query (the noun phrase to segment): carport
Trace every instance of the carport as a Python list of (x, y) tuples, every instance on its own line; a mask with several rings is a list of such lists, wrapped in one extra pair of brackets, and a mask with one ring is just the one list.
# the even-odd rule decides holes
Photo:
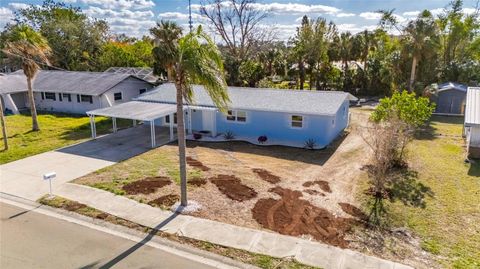
[[(155, 120), (159, 119), (166, 116), (170, 116), (170, 119), (173, 119), (173, 116), (176, 111), (176, 105), (172, 104), (155, 103), (149, 102), (132, 101), (110, 107), (88, 111), (87, 114), (90, 118), (92, 139), (97, 139), (95, 117), (96, 116), (110, 117), (112, 119), (113, 131), (115, 134), (117, 130), (116, 118), (133, 120), (134, 127), (137, 121), (149, 122), (150, 126), (151, 146), (152, 148), (156, 147), (155, 124)], [(169, 120), (170, 137), (170, 141), (174, 141), (174, 124), (173, 120)]]

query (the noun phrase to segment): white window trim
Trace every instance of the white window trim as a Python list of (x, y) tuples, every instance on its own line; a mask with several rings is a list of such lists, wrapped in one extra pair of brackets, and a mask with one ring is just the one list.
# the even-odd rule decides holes
[[(288, 126), (292, 129), (297, 129), (295, 130), (304, 129), (306, 126), (306, 116), (301, 114), (289, 114), (288, 117)], [(303, 127), (297, 127), (292, 125), (293, 121), (294, 122), (292, 118), (294, 116), (301, 116), (302, 118), (302, 122), (301, 120), (302, 126)], [(297, 122), (299, 121), (294, 121)]]
[[(230, 120), (226, 117), (228, 117), (228, 112), (227, 110), (227, 115), (225, 115), (225, 121), (229, 123), (243, 124), (247, 124), (249, 121), (249, 113), (245, 110), (237, 110), (231, 109), (228, 111), (232, 111), (232, 115), (235, 119), (234, 120)], [(238, 118), (237, 113), (240, 111), (245, 113), (245, 121), (238, 121), (237, 116)]]

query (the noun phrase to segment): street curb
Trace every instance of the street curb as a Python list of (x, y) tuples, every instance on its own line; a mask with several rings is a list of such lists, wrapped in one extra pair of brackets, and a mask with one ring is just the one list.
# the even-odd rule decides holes
[[(31, 200), (0, 192), (0, 202), (19, 207), (31, 211), (73, 223), (132, 241), (132, 242), (139, 243), (150, 235), (149, 234), (115, 224), (106, 221), (85, 216), (78, 213), (56, 208), (41, 204)], [(218, 268), (232, 269), (236, 268), (243, 269), (258, 269), (258, 267), (249, 264), (245, 264), (224, 256), (202, 250), (183, 244), (165, 239), (158, 236), (153, 236), (145, 245), (187, 258), (193, 261)]]

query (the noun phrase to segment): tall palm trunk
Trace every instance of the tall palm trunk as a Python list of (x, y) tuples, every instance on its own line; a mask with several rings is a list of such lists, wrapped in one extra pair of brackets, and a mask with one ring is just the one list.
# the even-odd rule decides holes
[(7, 132), (6, 127), (4, 113), (3, 100), (1, 96), (0, 97), (0, 119), (2, 128), (2, 132), (4, 144), (4, 150), (8, 150), (9, 147), (8, 144)]
[(417, 57), (415, 56), (413, 56), (411, 71), (410, 79), (409, 83), (409, 87), (408, 88), (410, 92), (413, 92), (413, 86), (415, 81), (416, 73), (417, 61)]
[(37, 117), (37, 114), (35, 102), (34, 95), (32, 87), (32, 78), (28, 76), (27, 76), (28, 96), (29, 96), (30, 108), (32, 119), (32, 131), (38, 131), (40, 130)]
[(299, 70), (300, 82), (299, 89), (302, 90), (304, 89), (305, 77), (305, 69), (303, 61), (300, 61), (299, 64)]
[(179, 161), (181, 193), (181, 206), (187, 206), (187, 182), (186, 159), (186, 148), (185, 127), (183, 111), (183, 90), (180, 81), (179, 77), (177, 75), (176, 84), (176, 91), (177, 113), (177, 134), (179, 153)]

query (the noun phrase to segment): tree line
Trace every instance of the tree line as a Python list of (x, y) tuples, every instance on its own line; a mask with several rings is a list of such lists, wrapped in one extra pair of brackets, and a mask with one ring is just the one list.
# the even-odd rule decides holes
[[(317, 90), (343, 90), (359, 95), (390, 95), (397, 90), (406, 89), (420, 93), (431, 83), (453, 81), (476, 86), (480, 81), (480, 24), (478, 8), (473, 12), (465, 12), (462, 0), (453, 0), (440, 15), (435, 15), (427, 10), (419, 13), (417, 17), (405, 23), (398, 22), (393, 10), (378, 10), (382, 16), (376, 29), (363, 31), (359, 33), (341, 32), (335, 24), (321, 17), (315, 18), (303, 17), (294, 35), (286, 41), (277, 40), (274, 27), (265, 27), (266, 20), (271, 14), (267, 11), (254, 9), (255, 0), (207, 0), (202, 2), (200, 14), (204, 17), (209, 30), (222, 40), (218, 44), (224, 62), (226, 79), (229, 85), (241, 86), (285, 88)], [(45, 0), (42, 6), (31, 6), (15, 12), (15, 24), (8, 24), (0, 35), (0, 50), (17, 25), (27, 25), (45, 37), (52, 50), (51, 62), (55, 67), (66, 70), (103, 71), (112, 66), (153, 67), (157, 73), (166, 73), (166, 69), (155, 65), (153, 50), (156, 37), (155, 32), (159, 25), (151, 29), (151, 34), (140, 38), (112, 34), (106, 21), (89, 18), (80, 8), (51, 0)], [(10, 67), (16, 63), (9, 62)]]

